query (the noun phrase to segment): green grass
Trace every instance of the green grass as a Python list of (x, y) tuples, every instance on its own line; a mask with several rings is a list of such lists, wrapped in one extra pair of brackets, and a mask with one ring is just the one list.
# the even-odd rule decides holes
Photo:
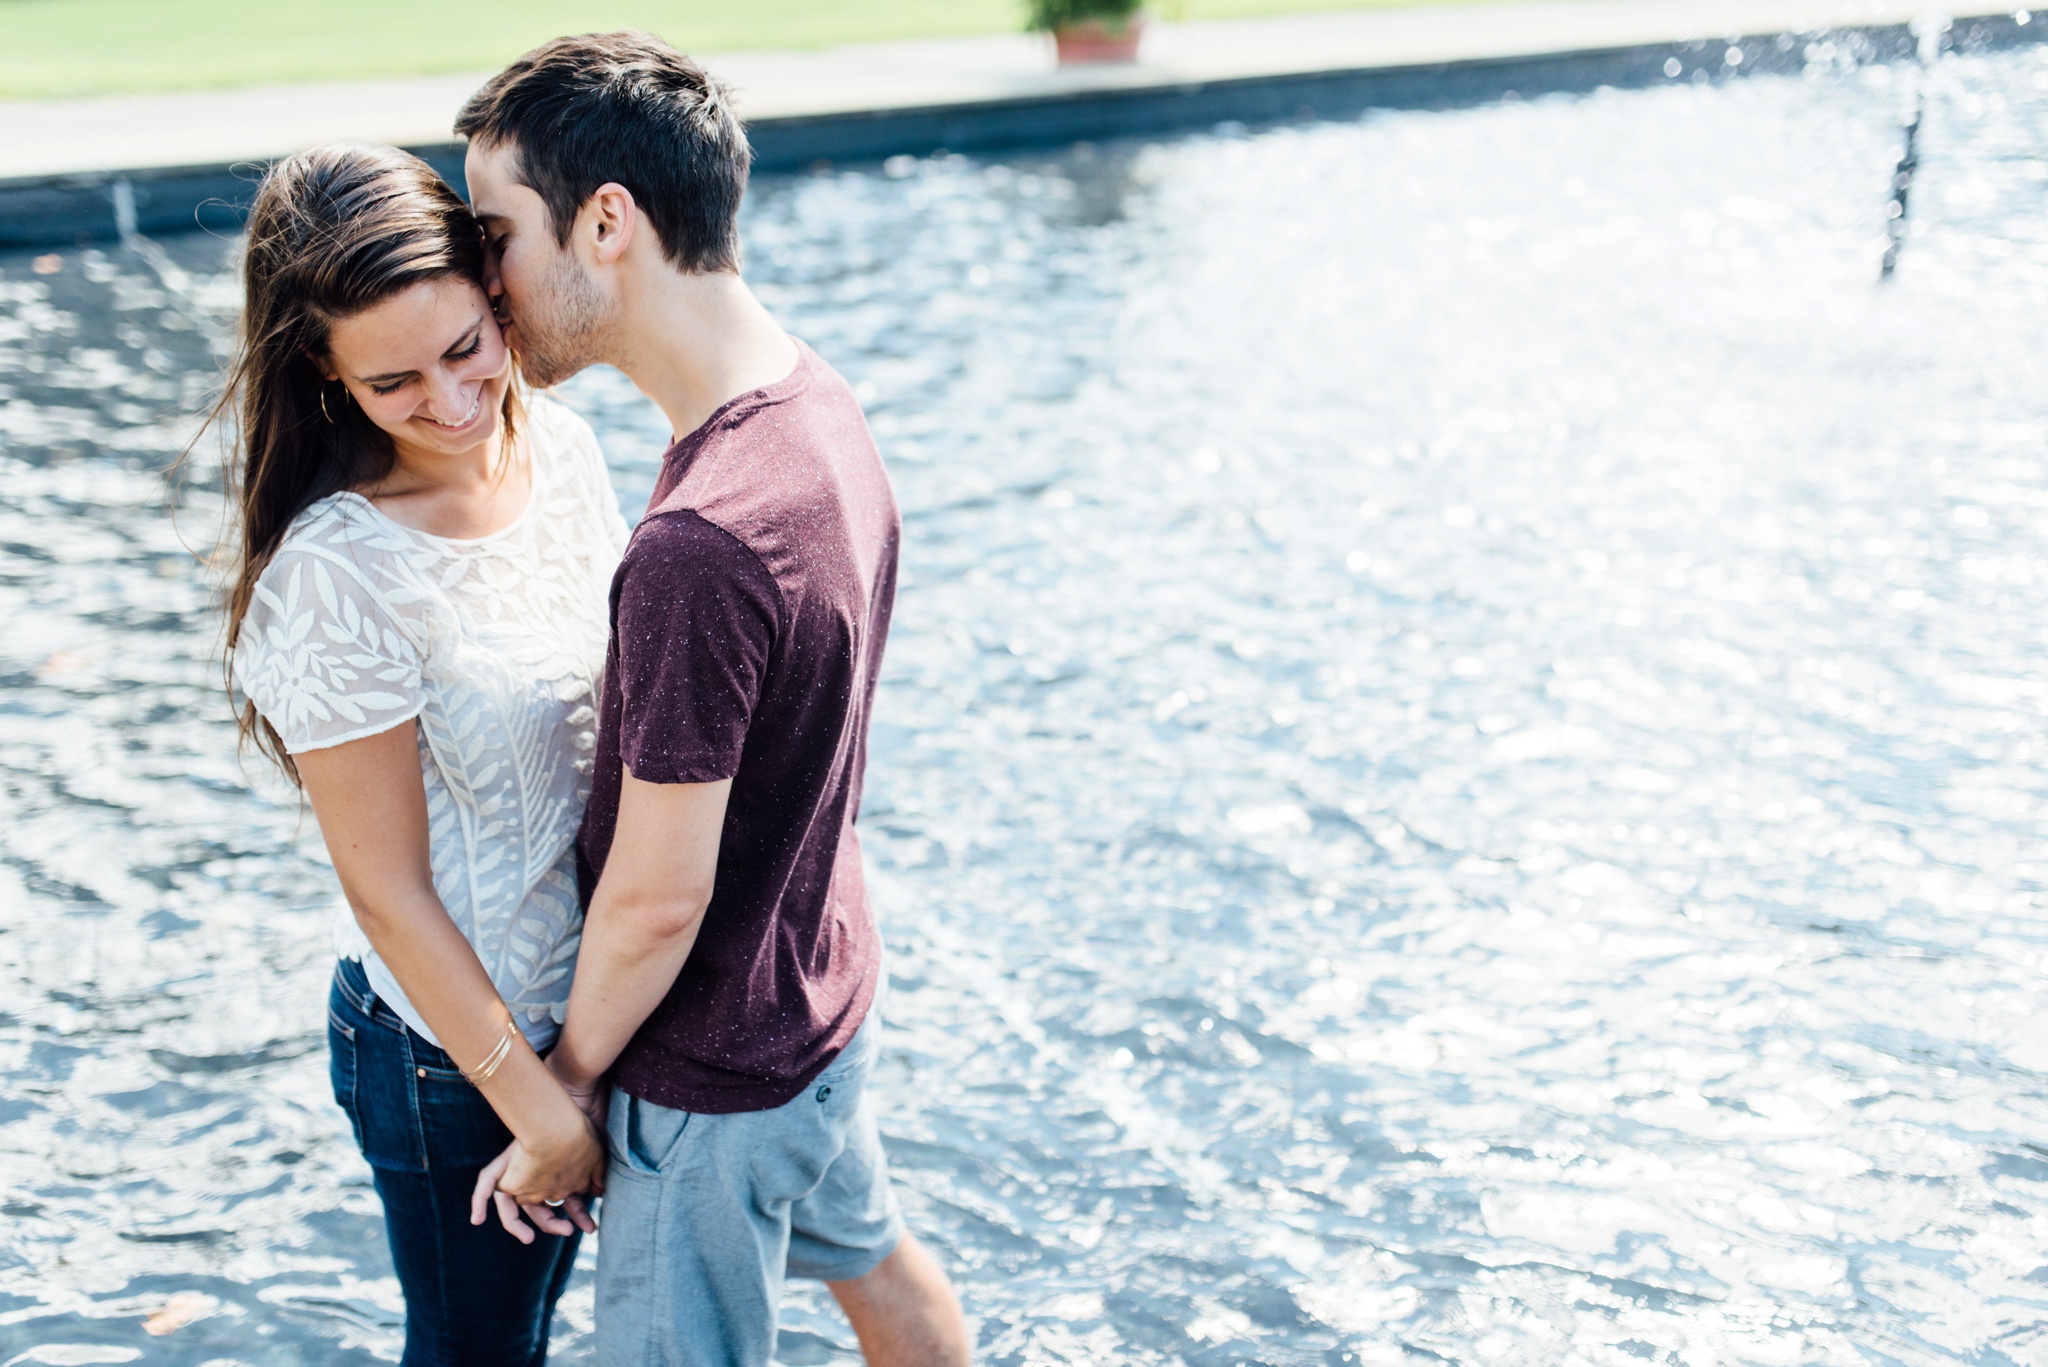
[[(1014, 31), (1022, 24), (1023, 0), (346, 0), (0, 0), (0, 100), (488, 70), (556, 34), (636, 26), (657, 32), (690, 51), (710, 52), (769, 47), (811, 47), (874, 39)], [(1440, 0), (1161, 0), (1166, 14), (1209, 18)]]

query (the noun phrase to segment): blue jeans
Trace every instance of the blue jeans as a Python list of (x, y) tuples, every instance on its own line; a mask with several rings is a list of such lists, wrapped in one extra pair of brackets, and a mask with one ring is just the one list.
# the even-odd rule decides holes
[(372, 993), (360, 962), (342, 960), (333, 979), (328, 1018), (332, 1084), (336, 1099), (349, 1119), (383, 1204), (392, 1259), (406, 1302), (406, 1342), (401, 1367), (537, 1367), (544, 1362), (554, 1307), (570, 1276), (579, 1238), (540, 1234), (527, 1246), (505, 1232), (494, 1215), (481, 1226), (470, 1225), (470, 1198), (479, 1170), (511, 1143), (511, 1135), (482, 1095), (464, 1079), (451, 1057), (411, 1029)]

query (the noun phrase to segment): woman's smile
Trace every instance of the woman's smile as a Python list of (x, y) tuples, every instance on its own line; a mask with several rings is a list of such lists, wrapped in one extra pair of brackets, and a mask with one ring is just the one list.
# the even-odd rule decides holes
[(426, 414), (419, 415), (422, 420), (444, 431), (452, 433), (462, 431), (473, 425), (482, 413), (484, 392), (488, 386), (480, 385), (473, 400), (472, 407), (464, 418), (456, 423), (444, 423)]

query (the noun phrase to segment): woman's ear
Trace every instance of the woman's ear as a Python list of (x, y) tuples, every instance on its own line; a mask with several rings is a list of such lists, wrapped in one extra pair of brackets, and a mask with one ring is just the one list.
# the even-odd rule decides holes
[(341, 376), (329, 357), (323, 354), (317, 354), (307, 349), (303, 354), (326, 381), (332, 382), (340, 380)]

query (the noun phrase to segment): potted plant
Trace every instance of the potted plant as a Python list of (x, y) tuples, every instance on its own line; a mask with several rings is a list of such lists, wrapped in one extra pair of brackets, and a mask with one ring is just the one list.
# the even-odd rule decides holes
[(1053, 33), (1060, 65), (1135, 61), (1143, 29), (1142, 0), (1029, 0), (1030, 28)]

